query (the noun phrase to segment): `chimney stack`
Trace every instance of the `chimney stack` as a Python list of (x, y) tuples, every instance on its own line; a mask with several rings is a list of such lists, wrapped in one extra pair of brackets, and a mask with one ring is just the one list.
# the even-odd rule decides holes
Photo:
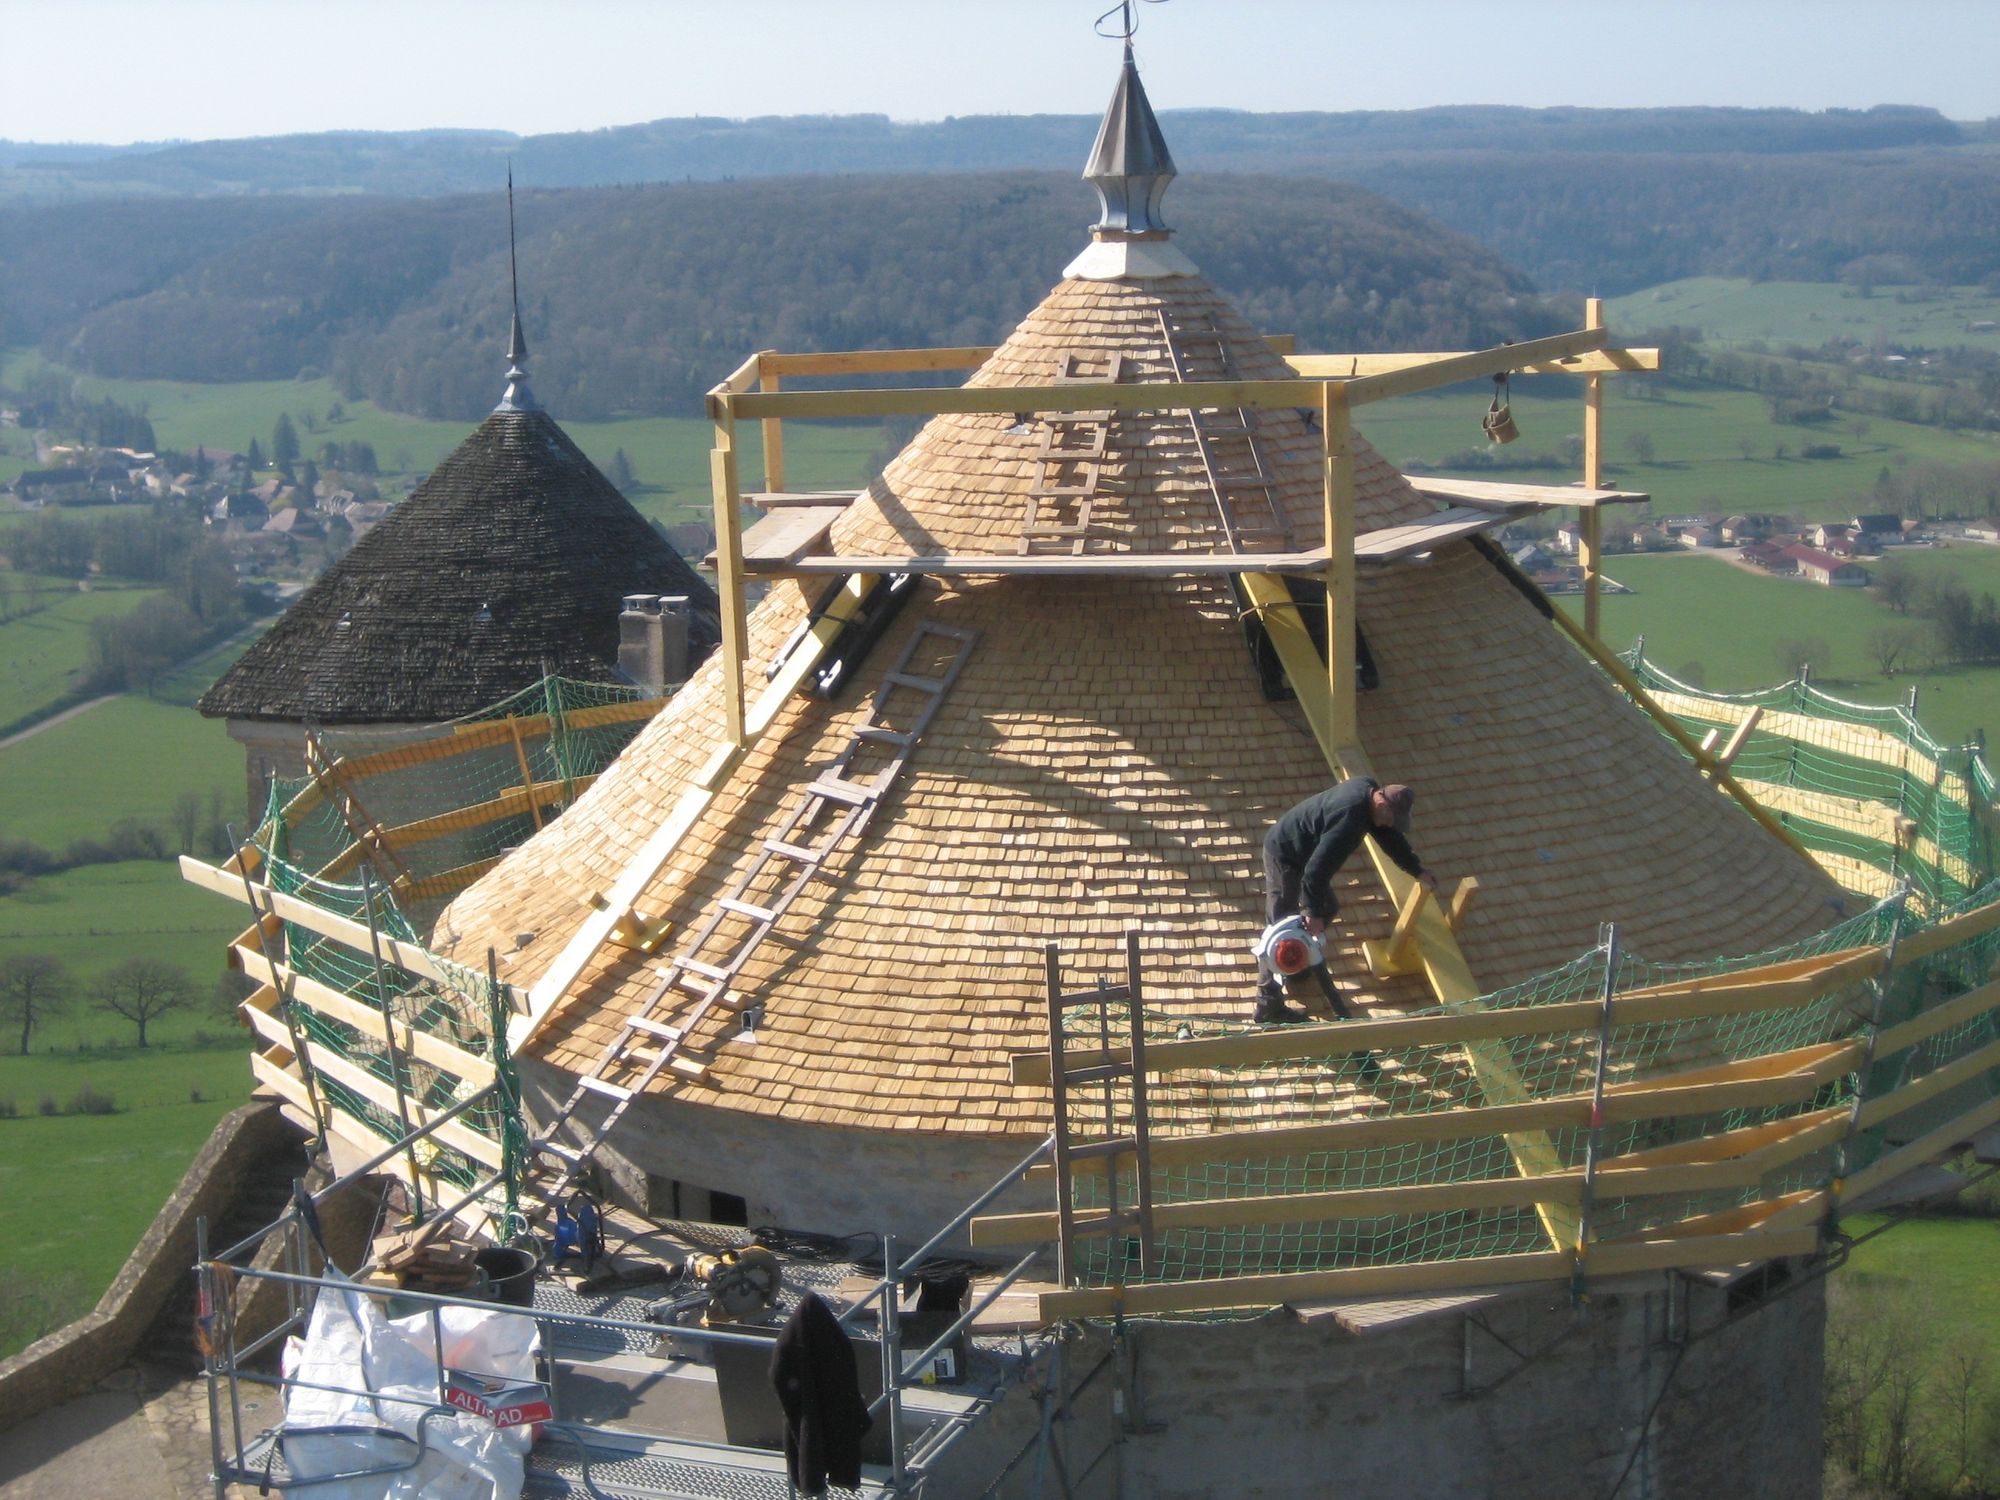
[(619, 672), (644, 690), (658, 693), (683, 682), (688, 674), (690, 613), (688, 596), (626, 595), (620, 617), (620, 635), (617, 664)]

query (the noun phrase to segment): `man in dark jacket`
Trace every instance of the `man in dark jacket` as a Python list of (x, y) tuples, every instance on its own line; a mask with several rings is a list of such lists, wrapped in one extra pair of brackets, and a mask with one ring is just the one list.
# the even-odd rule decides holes
[[(1392, 862), (1435, 892), (1437, 880), (1423, 865), (1407, 838), (1414, 793), (1406, 784), (1382, 785), (1369, 776), (1346, 780), (1290, 809), (1272, 828), (1264, 844), (1267, 925), (1297, 913), (1310, 933), (1317, 935), (1338, 915), (1338, 901), (1331, 887), (1332, 878), (1365, 837), (1372, 838)], [(1308, 1020), (1305, 1012), (1286, 1005), (1282, 981), (1262, 960), (1255, 1020), (1261, 1024)]]

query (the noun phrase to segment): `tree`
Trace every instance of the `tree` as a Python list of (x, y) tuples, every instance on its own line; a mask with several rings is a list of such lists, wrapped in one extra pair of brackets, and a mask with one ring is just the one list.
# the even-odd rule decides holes
[(247, 468), (253, 473), (266, 467), (263, 454), (257, 439), (253, 437), (249, 444), (246, 456)]
[(1643, 431), (1633, 433), (1628, 441), (1628, 447), (1635, 461), (1648, 466), (1654, 462), (1656, 451), (1655, 442), (1651, 434)]
[(1809, 668), (1817, 668), (1823, 677), (1830, 663), (1830, 649), (1822, 638), (1784, 638), (1774, 642), (1774, 654), (1780, 675), (1787, 679), (1803, 676)]
[(637, 480), (629, 457), (624, 449), (620, 448), (615, 451), (611, 464), (610, 478), (617, 489), (628, 497), (637, 488)]
[(1904, 663), (1918, 645), (1917, 634), (1913, 629), (1905, 627), (1882, 627), (1870, 633), (1867, 639), (1867, 648), (1884, 676), (1893, 676), (1898, 666)]
[(272, 436), (271, 459), (273, 466), (287, 470), (295, 464), (300, 454), (299, 440), (296, 429), (289, 414), (281, 412), (275, 420)]
[(163, 1015), (190, 1007), (195, 999), (194, 988), (183, 969), (160, 960), (136, 956), (120, 964), (101, 979), (96, 998), (99, 1007), (137, 1025), (139, 1048), (146, 1048), (148, 1026)]
[(301, 488), (309, 501), (315, 498), (318, 486), (321, 481), (321, 474), (318, 465), (310, 458), (303, 463), (300, 480)]
[(1873, 584), (1882, 602), (1898, 615), (1907, 614), (1916, 591), (1916, 579), (1907, 566), (1899, 563), (1885, 563), (1875, 570)]
[(171, 823), (178, 840), (180, 852), (184, 855), (194, 855), (196, 851), (196, 840), (201, 827), (201, 799), (194, 791), (183, 791), (174, 798), (171, 808)]
[(20, 1053), (27, 1055), (34, 1030), (68, 1008), (72, 995), (71, 977), (60, 960), (42, 954), (22, 954), (0, 961), (0, 1018), (20, 1027)]

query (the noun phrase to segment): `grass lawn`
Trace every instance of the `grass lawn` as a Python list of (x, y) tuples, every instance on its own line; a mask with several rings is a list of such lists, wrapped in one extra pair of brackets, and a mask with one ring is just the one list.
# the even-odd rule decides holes
[(58, 852), (76, 837), (102, 838), (118, 820), (131, 818), (170, 830), (175, 797), (190, 791), (201, 799), (201, 822), (206, 825), (211, 792), (221, 792), (223, 817), (243, 823), (244, 752), (228, 737), (223, 722), (201, 717), (189, 707), (124, 695), (44, 730), (0, 752), (0, 835), (29, 840)]
[[(2000, 1253), (2000, 1219), (1937, 1217), (1910, 1219), (1854, 1249), (1840, 1277), (1887, 1286), (1903, 1284), (1917, 1291), (1924, 1301), (1956, 1321), (1970, 1322), (2000, 1340), (2000, 1279), (1992, 1274)], [(1883, 1222), (1871, 1216), (1857, 1216), (1846, 1227), (1858, 1236)]]
[[(243, 1097), (190, 1103), (184, 1090), (177, 1099), (108, 1116), (29, 1117), (0, 1121), (0, 1275), (44, 1277), (54, 1286), (73, 1288), (82, 1304), (72, 1311), (85, 1312), (110, 1282), (221, 1116)], [(0, 1346), (0, 1359), (16, 1351)]]
[[(199, 1030), (217, 1032), (234, 1024), (206, 1005), (210, 989), (223, 970), (225, 944), (249, 925), (248, 910), (181, 881), (175, 862), (162, 860), (88, 866), (37, 879), (20, 892), (0, 897), (0, 958), (35, 952), (61, 958), (85, 989), (97, 976), (137, 953), (183, 967), (200, 991), (198, 1010), (157, 1021), (151, 1031), (162, 1040), (184, 1038)], [(134, 1037), (131, 1024), (99, 1015), (80, 1004), (72, 1018), (55, 1022), (34, 1046), (124, 1045)], [(0, 1029), (0, 1046), (12, 1045), (4, 1030)]]
[(125, 614), (161, 591), (133, 585), (94, 582), (89, 591), (79, 591), (75, 582), (20, 573), (0, 573), (0, 605), (10, 601), (17, 610), (33, 599), (44, 607), (0, 623), (0, 724), (9, 723), (50, 703), (71, 689), (75, 676), (89, 664), (90, 628), (96, 620)]
[[(1869, 416), (1865, 436), (1856, 437), (1844, 421), (1820, 429), (1773, 422), (1763, 396), (1713, 387), (1666, 386), (1656, 375), (1625, 375), (1605, 378), (1606, 482), (1613, 487), (1646, 492), (1653, 497), (1653, 513), (1759, 511), (1822, 519), (1851, 515), (1882, 469), (1922, 460), (1969, 463), (2000, 458), (2000, 435), (1959, 433)], [(1557, 457), (1561, 440), (1582, 431), (1581, 387), (1570, 377), (1535, 377), (1517, 381), (1511, 403), (1523, 436), (1501, 452), (1510, 463), (1532, 455), (1546, 458), (1540, 467), (1492, 470), (1470, 464), (1446, 468), (1448, 456), (1485, 447), (1478, 426), (1488, 392), (1468, 386), (1437, 395), (1379, 403), (1356, 412), (1356, 425), (1372, 444), (1398, 465), (1422, 464), (1441, 472), (1527, 483), (1570, 483), (1579, 471)], [(1838, 443), (1842, 458), (1806, 460), (1797, 456), (1804, 444)], [(1650, 443), (1651, 460), (1638, 455)], [(1789, 456), (1774, 457), (1781, 444)]]
[[(1891, 703), (1906, 699), (1911, 686), (1919, 689), (1918, 717), (1932, 734), (1949, 743), (1963, 743), (1977, 727), (2000, 732), (2000, 667), (1899, 670), (1893, 679), (1882, 677), (1867, 645), (1870, 634), (1884, 628), (1917, 628), (1917, 622), (1892, 615), (1868, 590), (1824, 588), (1796, 580), (1759, 576), (1710, 556), (1665, 554), (1610, 557), (1606, 575), (1633, 587), (1635, 594), (1604, 596), (1602, 629), (1607, 642), (1621, 651), (1643, 633), (1647, 658), (1676, 676), (1698, 675), (1710, 690), (1729, 692), (1768, 687), (1784, 679), (1773, 643), (1785, 638), (1820, 639), (1829, 648), (1815, 665), (1814, 679), (1833, 694), (1860, 702)], [(2000, 548), (1964, 547), (1935, 550), (1910, 549), (1899, 555), (1916, 574), (1951, 573), (1980, 590), (2000, 594)], [(1578, 618), (1581, 597), (1567, 595), (1556, 602)]]
[(1799, 343), (1811, 348), (1836, 338), (1922, 349), (1957, 346), (2000, 352), (2000, 329), (1972, 332), (1966, 325), (1976, 322), (2000, 322), (2000, 298), (1978, 287), (1918, 288), (1879, 287), (1866, 296), (1859, 287), (1832, 283), (1760, 282), (1728, 278), (1693, 278), (1643, 290), (1607, 302), (1607, 320), (1614, 329), (1633, 330), (1677, 325), (1699, 327), (1707, 338), (1720, 343)]

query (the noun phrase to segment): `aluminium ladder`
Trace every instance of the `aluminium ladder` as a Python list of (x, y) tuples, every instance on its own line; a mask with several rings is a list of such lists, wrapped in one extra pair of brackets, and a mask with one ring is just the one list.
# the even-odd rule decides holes
[[(1115, 1239), (1121, 1232), (1136, 1229), (1140, 1274), (1152, 1275), (1157, 1267), (1145, 1064), (1144, 1017), (1136, 930), (1128, 930), (1125, 943), (1126, 983), (1117, 987), (1100, 984), (1092, 990), (1066, 995), (1062, 992), (1057, 943), (1048, 943), (1045, 953), (1054, 1131), (1054, 1163), (1058, 1216), (1058, 1282), (1068, 1287), (1076, 1278), (1076, 1238), (1101, 1234)], [(1108, 1007), (1122, 1001), (1128, 1007), (1129, 1059), (1071, 1067), (1066, 1063), (1063, 1013), (1067, 1006), (1094, 1003), (1098, 1009), (1101, 1046), (1110, 1053)], [(1071, 1090), (1102, 1083), (1106, 1137), (1078, 1143), (1071, 1138)], [(1080, 1217), (1076, 1211), (1071, 1166), (1078, 1160), (1104, 1158), (1108, 1206), (1102, 1211)], [(1135, 1193), (1132, 1207), (1120, 1209), (1118, 1156), (1131, 1155), (1135, 1163)], [(1130, 1131), (1118, 1133), (1113, 1085), (1123, 1080), (1129, 1087)]]
[[(682, 1054), (711, 1015), (743, 1008), (732, 988), (749, 959), (775, 931), (790, 907), (815, 879), (834, 880), (828, 861), (867, 827), (961, 672), (977, 632), (921, 620), (875, 694), (866, 716), (835, 761), (811, 781), (745, 872), (731, 882), (670, 959), (658, 966), (659, 980), (635, 1011), (620, 1018), (617, 1033), (553, 1118), (533, 1148), (563, 1164), (558, 1179), (543, 1195), (551, 1203), (574, 1182), (634, 1100), (664, 1073), (686, 1083), (702, 1079), (706, 1067)], [(610, 1100), (609, 1112), (594, 1125), (585, 1125), (578, 1111), (592, 1097)], [(927, 670), (912, 670), (921, 658)]]
[[(1190, 408), (1184, 412), (1196, 443), (1230, 552), (1292, 549), (1293, 533), (1278, 496), (1276, 483), (1257, 436), (1255, 415), (1246, 408)], [(1182, 382), (1232, 381), (1241, 378), (1224, 335), (1206, 315), (1177, 315), (1163, 309), (1158, 313), (1160, 329), (1176, 379)]]

